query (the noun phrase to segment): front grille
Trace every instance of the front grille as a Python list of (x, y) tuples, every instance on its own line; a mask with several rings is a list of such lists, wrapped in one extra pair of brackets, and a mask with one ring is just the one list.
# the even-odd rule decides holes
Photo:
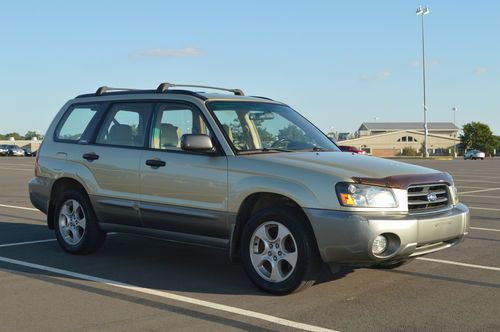
[(440, 210), (449, 206), (450, 202), (449, 194), (447, 185), (443, 184), (428, 184), (424, 185), (413, 185), (408, 188), (408, 208), (409, 212), (422, 212)]

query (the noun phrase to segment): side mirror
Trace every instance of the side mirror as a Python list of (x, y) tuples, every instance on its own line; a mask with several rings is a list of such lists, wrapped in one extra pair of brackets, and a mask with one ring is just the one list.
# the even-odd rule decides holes
[(181, 146), (182, 150), (196, 152), (200, 152), (211, 153), (216, 151), (214, 147), (211, 139), (208, 135), (200, 134), (184, 134), (181, 138)]

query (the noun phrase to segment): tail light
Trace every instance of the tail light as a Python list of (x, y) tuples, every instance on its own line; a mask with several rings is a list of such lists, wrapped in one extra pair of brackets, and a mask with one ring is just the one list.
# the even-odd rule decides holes
[(39, 148), (36, 155), (34, 166), (34, 176), (37, 177), (38, 175), (38, 168), (39, 152), (40, 148)]
[(34, 175), (36, 178), (39, 174), (39, 158), (41, 150), (43, 145), (43, 140), (39, 147), (37, 151), (36, 152), (36, 156), (34, 166)]

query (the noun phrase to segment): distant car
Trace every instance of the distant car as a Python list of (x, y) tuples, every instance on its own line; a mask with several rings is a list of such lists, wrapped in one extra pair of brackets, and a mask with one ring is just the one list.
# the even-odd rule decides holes
[(9, 151), (8, 147), (6, 146), (8, 145), (0, 145), (0, 156), (7, 156)]
[(8, 150), (8, 156), (24, 156), (25, 154), (24, 150), (19, 147), (16, 145), (6, 145), (6, 146)]
[(368, 154), (364, 151), (356, 148), (357, 147), (351, 146), (338, 146), (339, 149), (343, 152), (348, 152), (364, 155)]
[(25, 148), (23, 149), (25, 157), (26, 156), (36, 156), (36, 151), (32, 151), (30, 147)]
[(485, 153), (475, 149), (469, 151), (464, 154), (464, 160), (470, 159), (473, 160), (479, 159), (484, 160), (485, 156)]

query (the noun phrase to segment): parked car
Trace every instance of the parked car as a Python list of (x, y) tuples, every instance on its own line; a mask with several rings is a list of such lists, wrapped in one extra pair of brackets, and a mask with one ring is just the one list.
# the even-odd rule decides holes
[(6, 145), (8, 150), (8, 156), (24, 156), (25, 154), (24, 150), (19, 147), (16, 145)]
[(9, 150), (7, 146), (8, 145), (0, 145), (0, 156), (7, 156), (9, 152)]
[(246, 97), (241, 90), (194, 86), (197, 90), (202, 88), (219, 89), (233, 94), (215, 94), (196, 92), (163, 82), (156, 90), (113, 92), (113, 88), (101, 87), (95, 93), (80, 95), (66, 103), (53, 120), (35, 161), (35, 175), (28, 185), (32, 204), (47, 215), (48, 228), (53, 229), (61, 249), (73, 254), (87, 254), (100, 248), (108, 232), (126, 232), (227, 249), (232, 261), (240, 261), (251, 281), (261, 289), (277, 294), (285, 294), (307, 288), (314, 283), (324, 262), (334, 267), (342, 264), (394, 268), (416, 257), (445, 249), (460, 243), (469, 232), (469, 209), (459, 202), (453, 179), (448, 173), (405, 163), (344, 153), (319, 130), (302, 116), (285, 104), (262, 97)]
[(338, 148), (343, 152), (349, 152), (357, 154), (365, 155), (367, 154), (366, 151), (362, 150), (359, 149), (353, 146), (345, 146), (339, 145)]
[(23, 149), (25, 157), (26, 156), (36, 156), (36, 150), (34, 151), (30, 149), (32, 148), (28, 147)]
[(485, 156), (485, 153), (475, 149), (469, 151), (464, 154), (464, 160), (470, 159), (473, 160), (479, 159), (484, 160)]

